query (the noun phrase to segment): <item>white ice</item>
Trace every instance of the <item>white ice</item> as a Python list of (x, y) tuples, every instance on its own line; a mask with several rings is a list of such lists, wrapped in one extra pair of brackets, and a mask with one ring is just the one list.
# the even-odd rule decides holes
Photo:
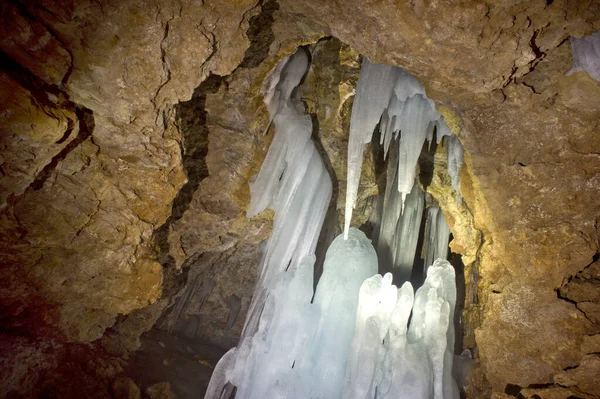
[(425, 270), (433, 264), (434, 260), (440, 258), (446, 260), (448, 255), (448, 247), (450, 231), (443, 213), (438, 206), (432, 206), (427, 209), (426, 223), (425, 240)]
[[(377, 276), (365, 280), (361, 288), (353, 340), (347, 366), (342, 398), (437, 399), (458, 399), (458, 388), (451, 375), (452, 369), (454, 339), (453, 317), (456, 300), (455, 277), (453, 268), (446, 260), (438, 259), (429, 269), (425, 284), (414, 294), (411, 284), (407, 282), (398, 290), (391, 283), (391, 275)], [(412, 308), (412, 321), (407, 325)]]
[(582, 71), (587, 71), (590, 76), (595, 80), (600, 81), (600, 30), (590, 35), (584, 36), (580, 38), (571, 37), (570, 41), (572, 49), (573, 59), (573, 65), (571, 69), (567, 74)]
[(451, 180), (451, 184), (457, 195), (457, 200), (460, 202), (462, 198), (460, 190), (460, 171), (464, 161), (464, 151), (461, 143), (457, 136), (453, 135), (449, 135), (446, 140), (447, 156), (447, 170)]
[[(352, 212), (356, 202), (362, 167), (363, 153), (366, 146), (371, 141), (374, 128), (379, 122), (380, 142), (384, 148), (384, 159), (388, 156), (394, 138), (400, 137), (396, 144), (398, 152), (396, 159), (397, 190), (401, 193), (400, 213), (406, 197), (411, 191), (414, 184), (417, 162), (425, 141), (433, 142), (433, 130), (437, 131), (436, 138), (439, 145), (444, 136), (451, 136), (452, 134), (443, 117), (435, 108), (435, 104), (426, 97), (424, 87), (412, 76), (400, 68), (371, 63), (365, 57), (358, 82), (351, 115), (348, 154), (344, 234), (346, 235), (351, 222)], [(459, 187), (457, 181), (453, 180), (454, 186)]]

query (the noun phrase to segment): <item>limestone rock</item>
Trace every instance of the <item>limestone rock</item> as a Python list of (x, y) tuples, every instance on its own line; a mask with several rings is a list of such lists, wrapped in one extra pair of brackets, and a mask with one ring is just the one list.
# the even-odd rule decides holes
[[(144, 2), (133, 0), (116, 3), (94, 2), (59, 2), (47, 0), (41, 8), (27, 3), (16, 7), (2, 5), (10, 22), (2, 27), (9, 33), (3, 36), (2, 48), (15, 62), (48, 84), (40, 88), (27, 81), (23, 90), (13, 90), (22, 106), (27, 107), (27, 92), (36, 89), (36, 98), (66, 97), (71, 105), (81, 110), (77, 120), (59, 105), (34, 110), (37, 104), (21, 109), (9, 122), (36, 120), (35, 130), (11, 130), (12, 139), (3, 135), (2, 159), (8, 169), (18, 169), (24, 178), (18, 183), (3, 180), (10, 192), (21, 194), (41, 167), (52, 165), (33, 189), (26, 192), (2, 210), (2, 247), (10, 249), (2, 254), (2, 279), (8, 283), (2, 292), (8, 311), (30, 315), (30, 321), (23, 324), (41, 333), (64, 337), (73, 341), (88, 341), (98, 338), (117, 316), (152, 303), (161, 296), (162, 268), (157, 261), (153, 233), (169, 216), (173, 199), (186, 179), (181, 164), (180, 134), (176, 127), (173, 105), (191, 96), (193, 89), (212, 72), (228, 74), (240, 63), (249, 44), (245, 33), (256, 2), (158, 2), (151, 8)], [(33, 151), (35, 161), (14, 162), (11, 150), (19, 140), (26, 144), (20, 151)], [(77, 146), (67, 148), (68, 140), (77, 140)], [(74, 130), (67, 136), (70, 118)], [(48, 92), (50, 83), (56, 92)]]

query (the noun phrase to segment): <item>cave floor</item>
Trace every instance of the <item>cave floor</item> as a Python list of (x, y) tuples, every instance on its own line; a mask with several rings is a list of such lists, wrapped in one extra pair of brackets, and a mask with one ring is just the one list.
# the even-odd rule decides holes
[(208, 385), (214, 367), (225, 351), (208, 344), (175, 336), (154, 328), (141, 336), (142, 345), (139, 350), (131, 355), (126, 371), (126, 375), (132, 378), (141, 389), (143, 397), (148, 398), (146, 391), (148, 387), (161, 382), (168, 382), (176, 398), (182, 399), (203, 397)]

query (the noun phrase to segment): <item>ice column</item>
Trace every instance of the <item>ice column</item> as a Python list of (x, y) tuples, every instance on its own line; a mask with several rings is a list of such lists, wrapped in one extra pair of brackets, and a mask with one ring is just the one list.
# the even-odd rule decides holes
[(436, 258), (447, 259), (450, 230), (447, 224), (443, 213), (439, 207), (433, 206), (427, 209), (427, 215), (425, 237), (426, 242), (425, 255), (425, 269), (432, 265)]
[(331, 180), (311, 139), (312, 123), (310, 116), (301, 114), (297, 110), (302, 108), (300, 101), (293, 97), (294, 88), (299, 84), (308, 65), (308, 58), (304, 49), (298, 49), (295, 54), (283, 60), (268, 77), (264, 86), (264, 96), (275, 127), (275, 135), (257, 178), (251, 185), (251, 202), (247, 212), (248, 217), (252, 217), (269, 207), (275, 211), (272, 234), (268, 242), (261, 262), (259, 278), (250, 308), (244, 334), (248, 331), (252, 333), (256, 328), (260, 311), (277, 276), (291, 266), (296, 266), (305, 256), (313, 254), (331, 196)]
[(313, 254), (331, 196), (331, 180), (311, 139), (312, 125), (310, 116), (301, 114), (302, 103), (294, 97), (294, 91), (308, 67), (308, 57), (303, 49), (299, 49), (295, 54), (283, 60), (273, 71), (264, 84), (264, 95), (275, 129), (275, 135), (260, 171), (251, 187), (251, 202), (247, 214), (250, 218), (270, 206), (275, 212), (272, 234), (265, 246), (258, 279), (239, 346), (226, 354), (215, 369), (205, 398), (219, 398), (227, 383), (237, 386), (239, 398), (253, 398), (276, 397), (281, 393), (277, 381), (287, 381), (298, 348), (304, 348), (313, 318), (309, 304), (312, 294)]

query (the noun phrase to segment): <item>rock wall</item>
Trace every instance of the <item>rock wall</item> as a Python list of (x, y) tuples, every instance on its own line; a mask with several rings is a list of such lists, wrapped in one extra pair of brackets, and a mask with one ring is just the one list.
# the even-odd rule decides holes
[[(42, 373), (59, 368), (64, 359), (118, 357), (139, 346), (138, 337), (164, 315), (158, 324), (224, 347), (233, 345), (241, 328), (259, 257), (257, 244), (269, 233), (269, 213), (248, 221), (243, 213), (249, 201), (248, 181), (259, 168), (270, 139), (259, 88), (270, 67), (296, 47), (332, 35), (341, 41), (322, 41), (312, 46), (314, 65), (305, 82), (307, 107), (320, 124), (321, 147), (328, 156), (340, 189), (337, 203), (343, 204), (347, 113), (356, 76), (357, 52), (373, 60), (401, 66), (426, 85), (428, 96), (434, 99), (465, 147), (467, 162), (461, 173), (464, 202), (460, 207), (445, 190), (444, 173), (435, 173), (430, 193), (440, 202), (455, 236), (452, 249), (463, 254), (467, 294), (465, 345), (474, 349), (478, 364), (468, 397), (599, 397), (594, 379), (599, 367), (598, 229), (600, 172), (600, 84), (583, 72), (566, 75), (572, 63), (568, 38), (600, 30), (600, 7), (594, 1), (466, 2), (414, 1), (400, 4), (370, 1), (155, 1), (23, 2), (12, 0), (1, 3), (0, 220), (0, 265), (3, 343), (12, 353), (1, 364), (6, 379), (0, 394), (23, 394), (41, 389), (19, 364), (33, 361)], [(376, 164), (369, 160), (361, 188), (363, 220), (369, 212), (368, 197), (376, 192)], [(84, 384), (121, 373), (119, 361), (93, 367)], [(185, 296), (193, 298), (190, 307), (176, 305)]]

